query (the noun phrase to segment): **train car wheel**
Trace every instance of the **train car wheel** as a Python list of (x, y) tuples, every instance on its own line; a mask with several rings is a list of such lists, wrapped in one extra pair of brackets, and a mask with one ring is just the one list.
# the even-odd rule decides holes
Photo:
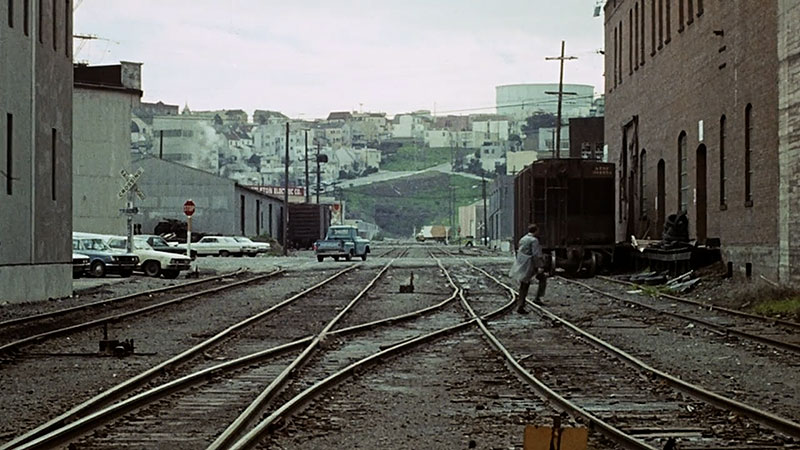
[(586, 276), (590, 278), (595, 276), (597, 271), (598, 261), (597, 254), (593, 251), (589, 251), (586, 259), (583, 263), (583, 268), (584, 266)]

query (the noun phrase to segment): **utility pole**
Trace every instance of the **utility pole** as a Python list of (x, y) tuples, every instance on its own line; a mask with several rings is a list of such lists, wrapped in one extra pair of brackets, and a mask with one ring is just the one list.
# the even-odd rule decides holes
[(560, 146), (561, 124), (562, 100), (564, 94), (563, 89), (564, 60), (574, 60), (578, 57), (570, 56), (565, 58), (565, 41), (562, 41), (561, 50), (561, 57), (545, 57), (546, 60), (560, 60), (560, 71), (558, 97), (557, 115), (556, 126), (556, 141), (554, 142), (555, 152), (555, 157), (560, 158)]
[(309, 169), (308, 160), (308, 130), (305, 130), (305, 181), (306, 199), (306, 203), (310, 203)]
[(288, 256), (288, 223), (289, 219), (288, 214), (289, 210), (288, 206), (289, 164), (289, 140), (290, 126), (287, 121), (286, 126), (285, 156), (284, 187), (283, 216), (283, 237), (282, 241), (283, 249), (283, 256)]
[(482, 185), (483, 207), (483, 235), (484, 245), (488, 246), (488, 234), (487, 213), (487, 204), (486, 185), (486, 181), (485, 177), (482, 177)]
[(320, 174), (320, 143), (318, 139), (317, 143), (316, 162), (316, 202), (319, 206), (320, 202), (321, 177)]

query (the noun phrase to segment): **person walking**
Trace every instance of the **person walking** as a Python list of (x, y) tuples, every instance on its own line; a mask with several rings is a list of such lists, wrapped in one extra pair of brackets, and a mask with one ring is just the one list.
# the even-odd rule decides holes
[(530, 224), (528, 228), (528, 233), (521, 238), (518, 244), (517, 255), (508, 275), (520, 283), (519, 293), (517, 299), (517, 312), (523, 314), (527, 313), (525, 306), (526, 299), (532, 278), (535, 276), (538, 281), (538, 287), (534, 303), (539, 303), (546, 290), (546, 277), (542, 269), (543, 258), (541, 246), (538, 239), (538, 226), (535, 224)]

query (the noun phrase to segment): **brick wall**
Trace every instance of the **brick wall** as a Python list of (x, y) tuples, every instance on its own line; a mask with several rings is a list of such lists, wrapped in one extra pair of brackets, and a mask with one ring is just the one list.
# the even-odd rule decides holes
[[(706, 237), (720, 238), (725, 258), (741, 268), (748, 262), (753, 264), (755, 272), (777, 277), (778, 261), (779, 174), (778, 157), (778, 112), (777, 3), (742, 0), (692, 2), (694, 9), (689, 16), (687, 0), (609, 0), (605, 9), (606, 100), (605, 139), (609, 147), (609, 162), (617, 163), (617, 194), (623, 198), (618, 204), (617, 239), (625, 239), (630, 232), (640, 237), (660, 238), (661, 230), (657, 212), (669, 215), (679, 210), (679, 174), (678, 143), (681, 132), (686, 134), (687, 209), (692, 238), (698, 235), (698, 212), (702, 217), (702, 189), (698, 175), (699, 149), (705, 147)], [(745, 108), (752, 104), (751, 163), (752, 206), (745, 199)], [(720, 133), (723, 114), (725, 118), (725, 200), (720, 196)], [(664, 167), (664, 201), (657, 205), (657, 167), (661, 159)], [(638, 158), (646, 151), (644, 165)]]

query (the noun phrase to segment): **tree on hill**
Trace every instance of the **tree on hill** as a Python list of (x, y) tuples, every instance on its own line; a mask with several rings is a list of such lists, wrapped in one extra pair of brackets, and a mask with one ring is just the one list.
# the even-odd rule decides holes
[(527, 118), (522, 126), (522, 132), (526, 135), (534, 133), (540, 128), (548, 128), (556, 126), (556, 116), (552, 114), (543, 112), (537, 112)]

